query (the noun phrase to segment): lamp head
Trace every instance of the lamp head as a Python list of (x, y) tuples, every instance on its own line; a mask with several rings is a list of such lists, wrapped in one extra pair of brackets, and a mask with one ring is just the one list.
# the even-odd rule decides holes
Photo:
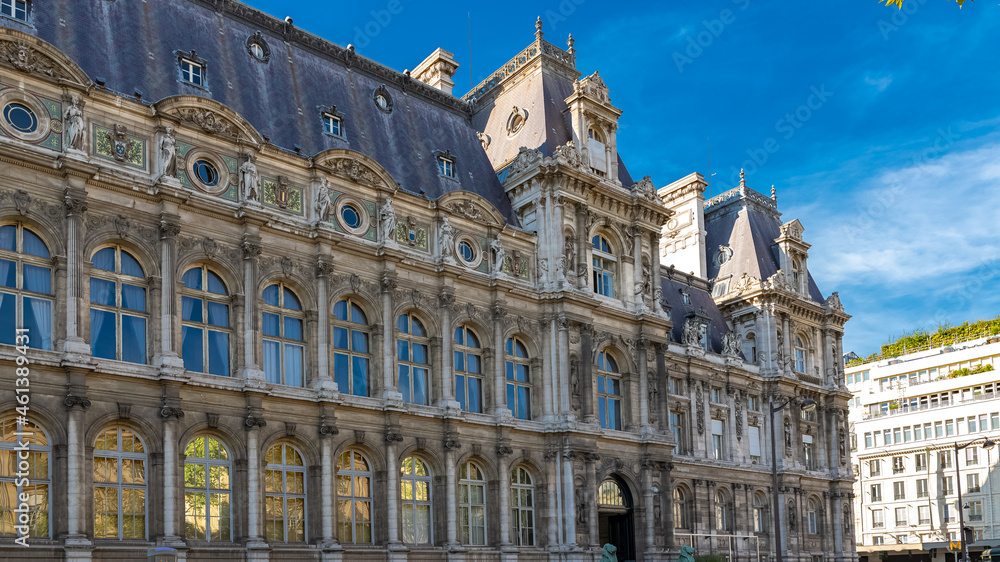
[(982, 448), (986, 450), (990, 450), (994, 447), (996, 443), (992, 440), (988, 438), (982, 443)]
[(803, 411), (807, 412), (811, 412), (815, 410), (817, 406), (817, 402), (813, 399), (809, 398), (806, 398), (802, 400), (800, 407)]

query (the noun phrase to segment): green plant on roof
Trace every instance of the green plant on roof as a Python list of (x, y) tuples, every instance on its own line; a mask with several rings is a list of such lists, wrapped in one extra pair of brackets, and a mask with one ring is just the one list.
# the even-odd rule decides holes
[(985, 337), (1000, 334), (1000, 315), (996, 318), (963, 323), (957, 326), (950, 326), (946, 324), (941, 324), (932, 332), (919, 330), (882, 345), (879, 353), (875, 353), (863, 358), (853, 360), (847, 363), (849, 367), (900, 356), (905, 354), (932, 348), (937, 348), (979, 337)]

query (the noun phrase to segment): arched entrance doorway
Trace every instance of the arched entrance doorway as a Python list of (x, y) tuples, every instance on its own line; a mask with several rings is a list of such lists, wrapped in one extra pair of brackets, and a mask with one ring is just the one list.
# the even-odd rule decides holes
[(610, 476), (601, 483), (598, 496), (599, 538), (601, 545), (611, 544), (617, 547), (617, 557), (620, 562), (635, 560), (635, 537), (633, 513), (633, 501), (627, 486), (618, 477)]

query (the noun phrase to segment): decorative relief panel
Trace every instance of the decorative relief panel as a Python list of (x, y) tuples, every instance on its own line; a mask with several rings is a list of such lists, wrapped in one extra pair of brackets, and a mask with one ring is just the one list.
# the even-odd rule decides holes
[(146, 142), (143, 138), (128, 134), (127, 128), (122, 125), (114, 125), (112, 129), (94, 124), (93, 129), (93, 149), (96, 156), (109, 160), (113, 160), (138, 169), (144, 169), (146, 161)]
[(412, 216), (406, 220), (397, 221), (395, 239), (397, 243), (411, 247), (425, 252), (428, 251), (428, 241), (427, 226), (413, 221)]
[(262, 178), (263, 190), (263, 205), (270, 207), (285, 210), (299, 215), (303, 215), (303, 188), (292, 186), (288, 184), (287, 178), (279, 175), (276, 179), (266, 178)]

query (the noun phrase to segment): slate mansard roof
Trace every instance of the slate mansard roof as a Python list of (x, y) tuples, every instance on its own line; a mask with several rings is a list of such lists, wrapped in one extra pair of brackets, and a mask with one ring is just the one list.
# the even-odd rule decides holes
[[(486, 198), (515, 226), (518, 221), (470, 122), (467, 103), (235, 1), (181, 0), (108, 1), (104, 0), (46, 0), (33, 3), (29, 26), (4, 18), (2, 24), (44, 39), (76, 62), (93, 79), (101, 78), (106, 88), (130, 97), (139, 89), (143, 101), (152, 103), (176, 95), (194, 95), (214, 99), (240, 114), (274, 145), (290, 150), (299, 145), (303, 157), (334, 148), (348, 148), (373, 158), (388, 171), (404, 190), (435, 199), (451, 191), (466, 190)], [(180, 81), (179, 53), (193, 51), (207, 63), (205, 89)], [(343, 116), (345, 140), (324, 134), (320, 106), (334, 107)], [(259, 62), (248, 51), (246, 39), (260, 31), (271, 53), (267, 62)], [(450, 151), (455, 163), (455, 180), (438, 176), (435, 151)], [(386, 115), (373, 102), (374, 91), (384, 83), (393, 101), (393, 111)]]

